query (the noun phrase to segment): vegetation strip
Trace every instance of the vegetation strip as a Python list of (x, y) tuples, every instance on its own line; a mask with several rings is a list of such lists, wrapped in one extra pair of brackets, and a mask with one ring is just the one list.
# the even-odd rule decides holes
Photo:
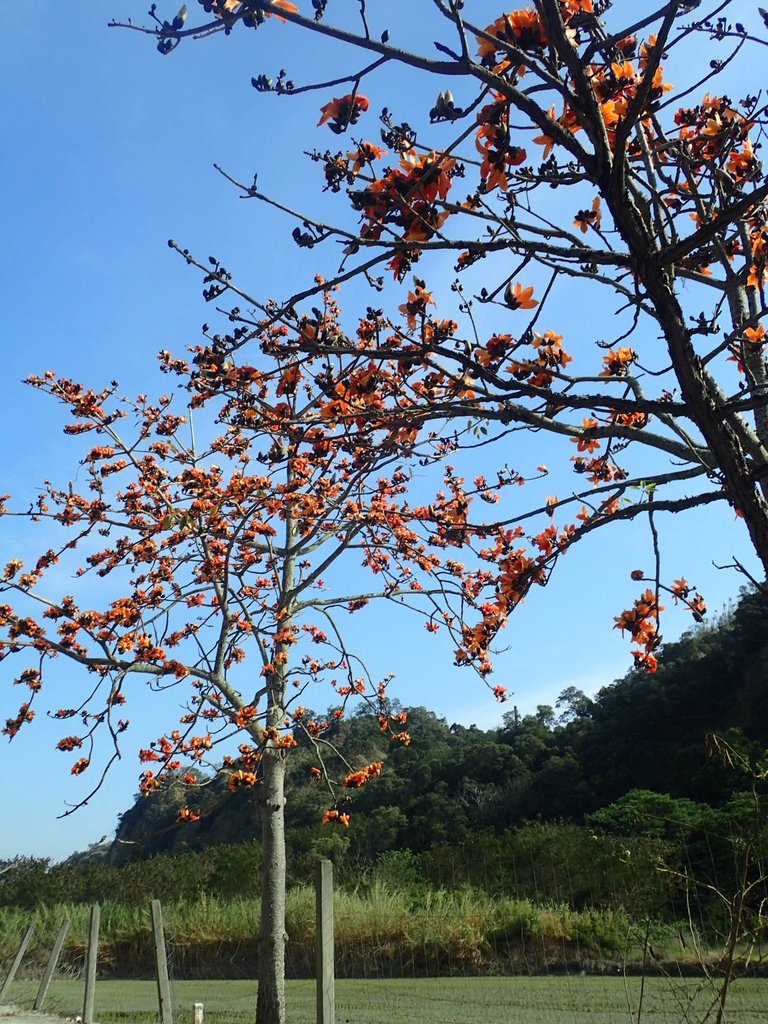
[[(628, 1019), (628, 1010), (636, 1010), (640, 989), (640, 979), (563, 977), (554, 976), (539, 978), (485, 979), (445, 979), (340, 981), (337, 987), (337, 1014), (339, 1021), (352, 1020), (357, 1024), (464, 1024), (471, 1020), (486, 1020), (498, 1024), (611, 1024)], [(174, 1019), (180, 1024), (192, 1024), (193, 1002), (203, 1000), (208, 1024), (238, 1024), (252, 1020), (256, 986), (251, 982), (174, 982)], [(105, 981), (99, 984), (96, 1009), (99, 1021), (110, 1024), (155, 1024), (157, 1012), (155, 984), (150, 981), (119, 982)], [(693, 979), (671, 982), (664, 979), (648, 979), (644, 998), (645, 1012), (655, 1024), (681, 1024), (681, 1005), (686, 1005), (692, 1020), (707, 1005), (712, 989)], [(733, 1019), (742, 1024), (764, 1024), (766, 1013), (764, 983), (744, 979), (733, 988)], [(310, 981), (292, 981), (287, 984), (287, 1004), (292, 1024), (314, 1024), (314, 987)], [(83, 989), (78, 981), (56, 981), (52, 988), (52, 1006), (65, 1017), (77, 1012)], [(34, 998), (33, 982), (16, 984), (15, 997), (20, 1006)]]

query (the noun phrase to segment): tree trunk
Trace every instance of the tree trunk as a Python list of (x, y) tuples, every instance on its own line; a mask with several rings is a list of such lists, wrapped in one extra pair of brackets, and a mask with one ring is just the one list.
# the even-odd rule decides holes
[(285, 763), (283, 750), (268, 746), (263, 752), (263, 777), (261, 810), (262, 834), (261, 905), (256, 1024), (285, 1024), (285, 889), (286, 871), (284, 797)]
[[(699, 429), (712, 454), (726, 494), (745, 521), (753, 547), (768, 575), (768, 503), (754, 483), (765, 468), (762, 451), (755, 451), (746, 425), (736, 413), (728, 413), (726, 397), (695, 352), (680, 303), (674, 289), (674, 274), (670, 268), (661, 264), (650, 230), (629, 193), (614, 194), (610, 179), (598, 183), (608, 203), (617, 229), (631, 255), (638, 280), (642, 283), (654, 308), (657, 322), (664, 336), (682, 398), (688, 408), (688, 414)], [(753, 435), (759, 449), (759, 438)]]
[[(267, 684), (266, 727), (273, 736), (265, 742), (262, 753), (261, 822), (262, 848), (260, 928), (256, 1024), (285, 1024), (285, 946), (287, 939), (285, 924), (286, 882), (285, 811), (285, 749), (275, 743), (284, 722), (289, 653), (292, 641), (276, 637)], [(291, 510), (289, 505), (286, 510), (285, 535), (286, 556), (281, 571), (281, 596), (276, 618), (280, 633), (290, 636), (292, 629), (291, 609), (295, 579), (295, 557), (296, 531)], [(287, 461), (287, 484), (293, 483), (292, 465)]]

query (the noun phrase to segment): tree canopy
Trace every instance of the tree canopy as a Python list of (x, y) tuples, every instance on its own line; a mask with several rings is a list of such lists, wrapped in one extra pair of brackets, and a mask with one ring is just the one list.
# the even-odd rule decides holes
[[(764, 330), (764, 200), (768, 192), (759, 155), (765, 113), (757, 83), (751, 88), (749, 55), (765, 45), (764, 27), (729, 21), (730, 2), (713, 8), (675, 0), (637, 17), (611, 2), (544, 0), (479, 23), (461, 3), (434, 2), (429, 25), (387, 24), (388, 12), (343, 13), (328, 3), (315, 4), (311, 18), (291, 3), (212, 1), (167, 21), (152, 9), (153, 23), (129, 27), (153, 35), (162, 54), (208, 35), (255, 32), (255, 54), (263, 32), (296, 30), (319, 46), (342, 43), (352, 70), (332, 80), (304, 82), (290, 70), (253, 76), (253, 87), (289, 103), (291, 94), (350, 90), (321, 104), (319, 127), (351, 140), (344, 150), (316, 146), (307, 153), (321, 173), (319, 188), (337, 196), (334, 219), (288, 197), (266, 196), (255, 182), (241, 185), (244, 197), (276, 205), (294, 219), (293, 240), (333, 264), (332, 245), (342, 245), (343, 261), (327, 281), (338, 285), (357, 277), (390, 295), (386, 277), (401, 283), (419, 265), (403, 303), (341, 335), (301, 305), (321, 288), (309, 286), (270, 306), (251, 287), (211, 273), (216, 300), (239, 302), (229, 313), (247, 330), (266, 319), (303, 328), (300, 350), (369, 355), (380, 369), (419, 358), (422, 384), (411, 416), (469, 418), (518, 466), (527, 453), (515, 447), (516, 434), (550, 434), (567, 440), (565, 460), (575, 475), (564, 494), (499, 511), (509, 539), (526, 541), (499, 586), (504, 598), (483, 619), (492, 635), (523, 594), (548, 577), (526, 548), (552, 555), (605, 525), (647, 516), (655, 544), (659, 516), (726, 501), (744, 522), (763, 570), (768, 566), (768, 515), (763, 490), (766, 449)], [(705, 604), (685, 580), (659, 580), (658, 558), (637, 580), (652, 582), (617, 624), (635, 640), (639, 663), (653, 671), (661, 582), (698, 617)], [(423, 87), (382, 110), (376, 127), (367, 91), (389, 68), (417, 71)], [(447, 252), (455, 261), (459, 321), (439, 319), (429, 260)], [(563, 311), (596, 304), (601, 318), (583, 328)], [(515, 482), (536, 478), (531, 455)]]
[[(58, 748), (75, 754), (72, 773), (106, 770), (127, 728), (133, 681), (189, 687), (181, 719), (142, 751), (142, 791), (152, 793), (171, 774), (192, 789), (213, 745), (241, 733), (242, 744), (223, 761), (230, 790), (259, 788), (263, 850), (259, 1021), (283, 1022), (284, 784), (286, 752), (306, 737), (327, 790), (325, 823), (348, 825), (347, 797), (381, 773), (382, 759), (330, 771), (333, 726), (350, 698), (367, 700), (383, 733), (409, 751), (405, 718), (347, 645), (337, 617), (379, 598), (400, 603), (452, 638), (455, 662), (490, 678), (494, 645), (510, 614), (534, 587), (545, 586), (561, 557), (581, 539), (628, 520), (646, 519), (653, 542), (654, 564), (631, 573), (642, 592), (614, 623), (632, 639), (638, 668), (656, 670), (661, 599), (682, 603), (700, 621), (705, 599), (685, 580), (662, 575), (661, 517), (723, 502), (744, 522), (761, 569), (768, 569), (768, 418), (764, 320), (768, 186), (759, 154), (766, 110), (754, 72), (766, 29), (729, 21), (729, 0), (706, 12), (698, 0), (671, 0), (639, 16), (605, 0), (546, 0), (475, 22), (460, 0), (435, 0), (426, 22), (388, 25), (389, 9), (338, 11), (326, 0), (313, 0), (311, 15), (287, 0), (201, 0), (193, 14), (161, 15), (153, 3), (147, 25), (122, 24), (153, 38), (161, 55), (211, 35), (285, 31), (345, 54), (353, 70), (319, 82), (260, 71), (251, 80), (258, 93), (322, 94), (316, 131), (350, 140), (340, 149), (309, 145), (323, 204), (263, 194), (256, 180), (238, 184), (244, 197), (285, 211), (294, 244), (316, 254), (321, 275), (275, 300), (234, 279), (221, 261), (169, 244), (204, 275), (204, 297), (218, 312), (188, 356), (160, 353), (176, 396), (119, 400), (116, 384), (97, 392), (50, 372), (29, 382), (61, 401), (72, 416), (66, 433), (96, 440), (82, 452), (85, 485), (49, 484), (26, 516), (64, 531), (36, 560), (10, 559), (4, 571), (0, 658), (24, 661), (14, 681), (30, 692), (3, 731), (11, 738), (33, 718), (54, 659), (85, 668), (94, 684), (79, 703), (52, 709), (68, 730)], [(503, 765), (546, 758), (555, 712), (544, 704), (525, 730), (523, 747), (492, 754)], [(424, 85), (382, 107), (375, 133), (368, 89), (390, 68), (409, 68)], [(327, 721), (310, 715), (298, 699), (306, 683), (324, 677), (340, 699)], [(94, 609), (60, 587), (58, 562), (104, 582)], [(460, 798), (480, 816), (488, 814), (488, 778), (465, 779)], [(553, 438), (559, 495), (541, 495), (550, 472), (536, 448)], [(369, 288), (351, 316), (342, 315), (339, 290), (354, 281)], [(575, 731), (590, 709), (576, 692), (562, 696)], [(550, 791), (572, 771), (572, 758), (549, 759)], [(430, 817), (446, 819), (447, 801), (435, 790)], [(94, 744), (105, 733), (113, 747), (99, 763)], [(454, 264), (452, 291), (443, 286), (446, 255)]]

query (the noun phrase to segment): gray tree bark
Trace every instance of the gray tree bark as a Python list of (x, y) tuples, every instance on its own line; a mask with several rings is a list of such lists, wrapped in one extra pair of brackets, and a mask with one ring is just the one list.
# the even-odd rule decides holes
[(284, 797), (285, 763), (283, 750), (269, 747), (263, 753), (263, 794), (261, 808), (262, 836), (261, 914), (259, 945), (258, 988), (256, 1024), (285, 1024), (285, 945), (287, 937), (285, 929), (285, 891), (286, 871)]

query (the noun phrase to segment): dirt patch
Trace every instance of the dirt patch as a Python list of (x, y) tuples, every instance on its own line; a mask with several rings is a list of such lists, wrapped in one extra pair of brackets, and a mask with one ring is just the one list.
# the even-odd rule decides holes
[[(24, 1010), (9, 1004), (10, 1005), (0, 1005), (0, 1021), (8, 1022), (6, 1024), (61, 1024), (64, 1019), (47, 1014), (34, 1012), (29, 1010)], [(71, 1017), (66, 1019), (71, 1021)]]

